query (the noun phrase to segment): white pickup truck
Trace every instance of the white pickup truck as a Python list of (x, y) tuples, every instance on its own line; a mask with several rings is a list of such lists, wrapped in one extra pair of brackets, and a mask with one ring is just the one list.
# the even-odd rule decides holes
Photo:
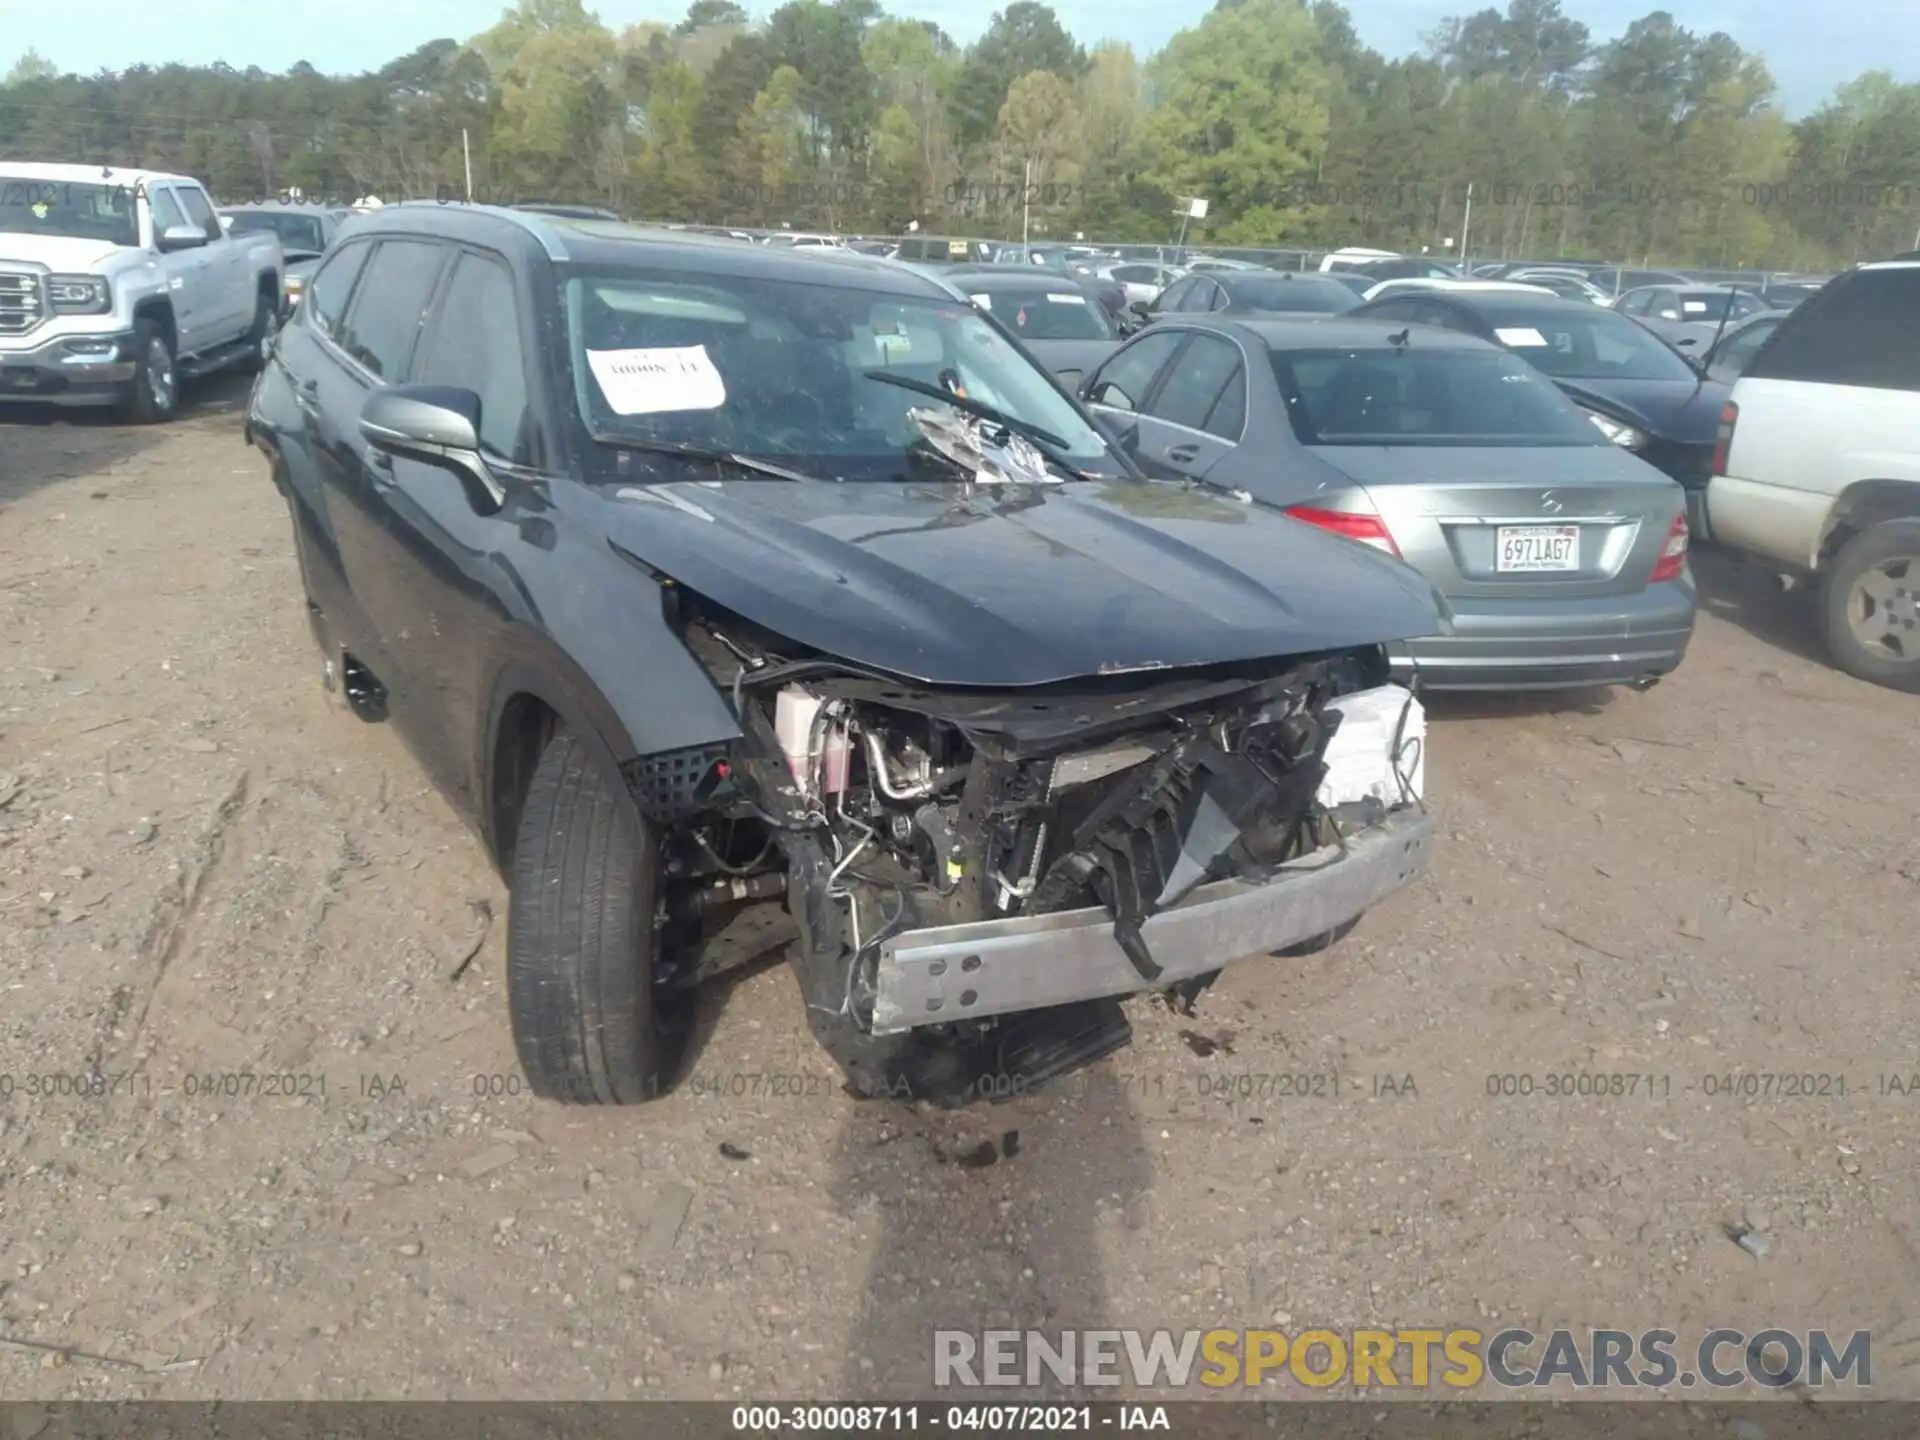
[(30, 401), (72, 406), (110, 405), (134, 422), (164, 421), (177, 412), (179, 380), (231, 365), (263, 363), (273, 344), (283, 307), (284, 265), (278, 239), (271, 234), (228, 235), (202, 185), (189, 177), (144, 170), (0, 162), (0, 403)]

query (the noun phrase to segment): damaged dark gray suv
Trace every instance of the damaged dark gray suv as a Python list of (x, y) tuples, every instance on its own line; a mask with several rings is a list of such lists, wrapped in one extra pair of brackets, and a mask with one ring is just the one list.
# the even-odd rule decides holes
[(1443, 626), (1429, 584), (1387, 556), (1201, 486), (1150, 480), (996, 321), (901, 268), (481, 207), (402, 204), (345, 226), (252, 394), (246, 430), (290, 504), (308, 610), (327, 676), (364, 720), (392, 720), (444, 793), (473, 822), (511, 888), (507, 988), (518, 1055), (537, 1094), (578, 1103), (642, 1102), (668, 1087), (682, 1062), (691, 991), (702, 979), (786, 944), (812, 1030), (862, 1094), (933, 1095), (975, 1082), (1034, 1083), (1125, 1043), (1119, 996), (1152, 989), (1191, 999), (1236, 957), (1323, 947), (1425, 866), (1434, 823), (1422, 799), (1424, 719), (1412, 694), (1389, 683), (1384, 646)]

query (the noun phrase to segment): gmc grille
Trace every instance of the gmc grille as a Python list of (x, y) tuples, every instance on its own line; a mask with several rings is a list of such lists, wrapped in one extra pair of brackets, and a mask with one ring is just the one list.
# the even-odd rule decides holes
[(17, 336), (33, 330), (44, 318), (41, 286), (38, 276), (32, 273), (0, 270), (0, 335)]

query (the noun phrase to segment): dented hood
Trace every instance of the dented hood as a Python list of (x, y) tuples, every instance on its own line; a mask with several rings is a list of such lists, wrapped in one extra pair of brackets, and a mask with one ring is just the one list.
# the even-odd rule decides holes
[(772, 632), (849, 662), (934, 684), (984, 687), (1036, 685), (1106, 672), (1212, 664), (1397, 641), (1435, 634), (1441, 627), (1433, 588), (1413, 570), (1370, 549), (1263, 509), (1171, 483), (1120, 480), (993, 488), (935, 484), (844, 484), (738, 480), (607, 489), (607, 535), (615, 548)]

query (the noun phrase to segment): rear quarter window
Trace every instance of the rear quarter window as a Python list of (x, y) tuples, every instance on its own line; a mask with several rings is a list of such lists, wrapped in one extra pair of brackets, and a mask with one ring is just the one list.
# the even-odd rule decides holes
[(1920, 392), (1920, 267), (1872, 271), (1857, 271), (1835, 280), (1797, 308), (1778, 328), (1745, 372), (1748, 377)]

